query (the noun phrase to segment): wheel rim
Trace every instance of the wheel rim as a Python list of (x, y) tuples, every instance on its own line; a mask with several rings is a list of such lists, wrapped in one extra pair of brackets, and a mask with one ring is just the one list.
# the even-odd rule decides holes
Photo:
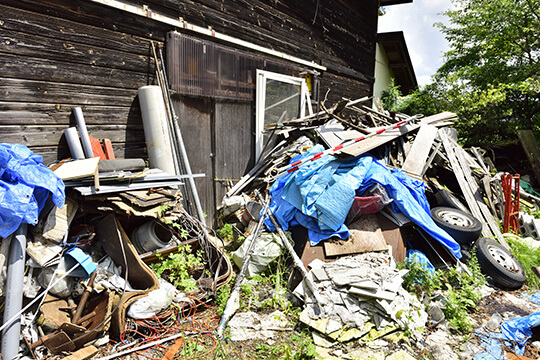
[(519, 267), (510, 254), (496, 246), (490, 245), (488, 247), (488, 251), (492, 258), (504, 268), (511, 272), (519, 272)]
[(473, 222), (469, 218), (450, 210), (443, 210), (439, 212), (438, 211), (437, 215), (440, 219), (449, 224), (456, 226), (465, 227), (469, 227), (473, 226)]

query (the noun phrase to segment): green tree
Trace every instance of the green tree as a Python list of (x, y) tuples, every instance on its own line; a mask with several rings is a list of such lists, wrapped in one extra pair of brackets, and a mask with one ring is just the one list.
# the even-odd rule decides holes
[(515, 130), (521, 128), (533, 129), (538, 133), (540, 129), (540, 0), (453, 0), (454, 8), (443, 13), (449, 18), (449, 25), (437, 24), (449, 42), (451, 48), (445, 55), (445, 62), (433, 77), (434, 82), (397, 102), (397, 110), (409, 113), (421, 113), (428, 115), (444, 110), (457, 112), (461, 120), (456, 124), (463, 142), (469, 145), (498, 141), (515, 137)]

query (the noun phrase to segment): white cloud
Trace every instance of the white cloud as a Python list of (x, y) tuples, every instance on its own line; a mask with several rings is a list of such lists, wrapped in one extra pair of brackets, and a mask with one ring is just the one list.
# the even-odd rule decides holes
[(403, 31), (411, 59), (419, 85), (424, 85), (430, 82), (430, 76), (443, 64), (442, 59), (442, 54), (448, 50), (448, 43), (439, 29), (432, 26), (436, 22), (445, 22), (446, 18), (440, 14), (453, 6), (450, 0), (416, 0), (410, 4), (395, 5), (387, 7), (385, 16), (379, 17), (379, 32)]

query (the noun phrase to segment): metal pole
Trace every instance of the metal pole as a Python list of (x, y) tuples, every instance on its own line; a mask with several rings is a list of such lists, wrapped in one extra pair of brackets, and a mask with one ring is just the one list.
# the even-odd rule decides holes
[(229, 320), (239, 307), (240, 293), (240, 287), (245, 277), (245, 273), (249, 264), (256, 243), (259, 237), (265, 219), (269, 210), (270, 202), (268, 199), (263, 209), (261, 217), (248, 248), (244, 257), (241, 269), (236, 279), (235, 285), (228, 300), (223, 313), (222, 318), (216, 332), (219, 337), (223, 337), (223, 332)]

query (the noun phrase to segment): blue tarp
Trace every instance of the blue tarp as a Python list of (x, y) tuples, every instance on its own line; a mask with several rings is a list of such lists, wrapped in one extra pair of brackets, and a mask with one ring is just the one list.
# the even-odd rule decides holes
[(504, 321), (501, 325), (501, 331), (504, 338), (510, 340), (514, 341), (516, 344), (515, 352), (519, 355), (523, 355), (526, 343), (532, 335), (532, 328), (536, 326), (540, 325), (540, 312), (536, 312), (524, 317), (516, 318)]
[(14, 144), (0, 144), (0, 237), (6, 237), (13, 233), (22, 222), (33, 225), (37, 224), (39, 214), (50, 194), (55, 205), (61, 208), (64, 204), (65, 199), (64, 184), (52, 171), (42, 164), (43, 160), (41, 156), (36, 155), (24, 145)]
[[(269, 191), (272, 197), (271, 208), (281, 226), (286, 230), (291, 226), (302, 225), (308, 229), (310, 241), (314, 245), (325, 239), (335, 236), (345, 240), (350, 234), (344, 223), (355, 196), (361, 194), (374, 183), (382, 185), (393, 200), (391, 204), (393, 211), (397, 213), (401, 212), (435, 239), (447, 247), (457, 258), (461, 258), (460, 247), (448, 234), (434, 223), (429, 212), (429, 205), (425, 196), (425, 186), (423, 182), (411, 178), (397, 169), (391, 171), (376, 159), (368, 155), (358, 158), (338, 159), (331, 156), (326, 156), (302, 166), (298, 170), (277, 179)], [(324, 150), (321, 145), (315, 145), (303, 155), (292, 158), (291, 163)], [(270, 220), (266, 219), (265, 224), (269, 230), (275, 230)]]

